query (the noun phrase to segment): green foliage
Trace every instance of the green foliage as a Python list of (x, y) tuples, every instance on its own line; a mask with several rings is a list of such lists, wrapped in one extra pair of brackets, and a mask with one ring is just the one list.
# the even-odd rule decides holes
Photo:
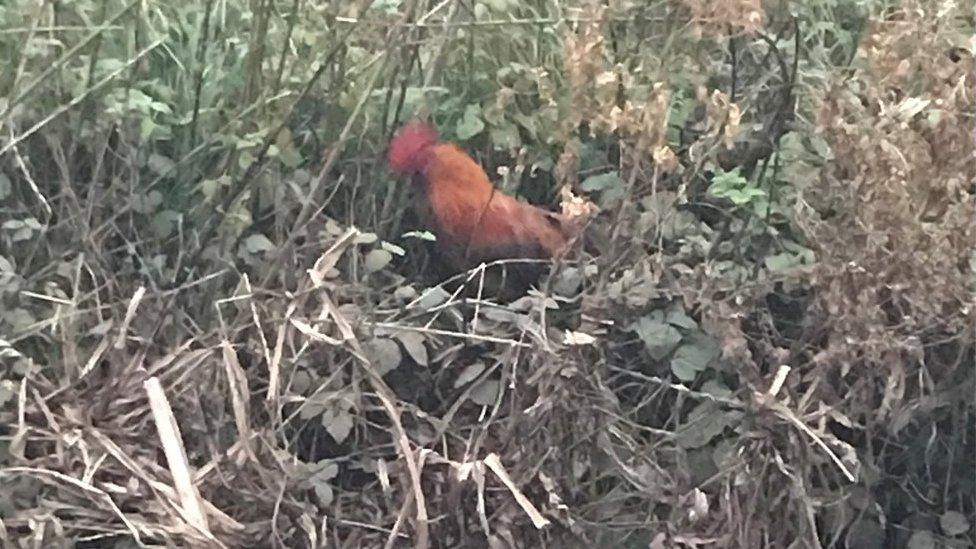
[(626, 190), (623, 182), (616, 171), (612, 171), (607, 173), (590, 176), (581, 182), (580, 189), (588, 193), (598, 193), (600, 206), (606, 208), (614, 205), (624, 198)]
[(669, 360), (671, 371), (677, 379), (683, 382), (694, 381), (700, 374), (710, 367), (719, 356), (720, 350), (715, 340), (699, 329), (697, 322), (690, 318), (679, 308), (673, 307), (667, 311), (655, 310), (635, 322), (630, 329), (635, 332), (644, 344), (647, 351), (654, 360)]
[(330, 481), (333, 481), (339, 473), (339, 468), (337, 464), (330, 460), (321, 460), (320, 462), (305, 464), (303, 472), (306, 478), (306, 482), (312, 487), (320, 503), (325, 506), (329, 506), (333, 502), (334, 496), (334, 490)]
[(727, 199), (737, 206), (744, 206), (759, 202), (759, 199), (767, 198), (767, 192), (755, 186), (746, 178), (741, 175), (740, 168), (728, 172), (718, 170), (713, 177), (709, 190), (714, 196)]
[(482, 132), (485, 126), (480, 117), (480, 107), (477, 105), (468, 105), (465, 109), (455, 129), (458, 139), (464, 140), (468, 140)]

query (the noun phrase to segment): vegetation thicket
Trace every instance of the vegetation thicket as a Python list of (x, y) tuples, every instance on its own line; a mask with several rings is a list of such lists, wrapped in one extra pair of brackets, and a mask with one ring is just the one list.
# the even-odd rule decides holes
[[(253, 546), (258, 547), (909, 547), (972, 547), (976, 539), (976, 357), (974, 353), (976, 26), (971, 4), (947, 0), (629, 0), (95, 1), (8, 0), (0, 6), (0, 545), (7, 547)], [(480, 162), (500, 191), (585, 222), (585, 235), (526, 296), (507, 303), (485, 288), (484, 266), (443, 279), (413, 186), (388, 171), (385, 160), (393, 131), (417, 115)]]

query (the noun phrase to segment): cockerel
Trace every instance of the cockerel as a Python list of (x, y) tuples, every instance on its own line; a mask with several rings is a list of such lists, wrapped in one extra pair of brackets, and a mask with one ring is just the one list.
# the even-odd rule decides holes
[[(403, 126), (392, 138), (388, 152), (388, 164), (392, 172), (401, 176), (410, 176), (422, 191), (425, 204), (418, 212), (436, 235), (439, 255), (454, 271), (463, 271), (498, 259), (548, 259), (562, 254), (568, 246), (570, 231), (559, 215), (517, 200), (496, 190), (483, 169), (466, 153), (454, 144), (440, 142), (435, 128), (421, 121), (412, 121)], [(500, 289), (506, 294), (522, 293), (543, 274), (545, 266), (537, 262), (507, 264), (505, 281)]]

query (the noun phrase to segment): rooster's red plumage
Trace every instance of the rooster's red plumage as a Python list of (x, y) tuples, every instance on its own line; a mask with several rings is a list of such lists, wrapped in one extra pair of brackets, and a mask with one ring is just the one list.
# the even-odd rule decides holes
[[(567, 245), (567, 236), (563, 231), (559, 216), (501, 193), (494, 188), (485, 172), (469, 155), (454, 144), (439, 142), (436, 130), (421, 121), (413, 121), (400, 128), (391, 141), (388, 153), (388, 165), (393, 172), (402, 176), (412, 176), (423, 188), (433, 232), (437, 235), (439, 249), (455, 269), (469, 269), (483, 262), (512, 258), (546, 259), (562, 253)], [(530, 278), (537, 278), (539, 270), (538, 266), (521, 272)]]

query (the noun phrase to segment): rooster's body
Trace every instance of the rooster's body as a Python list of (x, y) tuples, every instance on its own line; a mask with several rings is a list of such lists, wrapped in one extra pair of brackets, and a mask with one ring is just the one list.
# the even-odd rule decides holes
[[(547, 259), (562, 253), (568, 243), (557, 215), (503, 194), (494, 188), (483, 169), (466, 153), (453, 144), (439, 142), (435, 130), (422, 122), (412, 122), (400, 129), (391, 142), (388, 157), (389, 166), (396, 174), (412, 176), (420, 185), (424, 193), (430, 225), (437, 237), (439, 251), (454, 270), (470, 269), (481, 263), (502, 259)], [(523, 289), (542, 273), (539, 265), (526, 264), (508, 270), (516, 275), (515, 284)]]

